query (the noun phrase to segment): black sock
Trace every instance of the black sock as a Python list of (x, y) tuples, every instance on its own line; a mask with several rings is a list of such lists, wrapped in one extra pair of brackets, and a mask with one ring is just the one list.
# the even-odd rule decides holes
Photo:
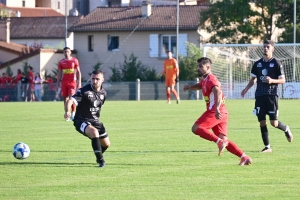
[(103, 160), (102, 150), (101, 149), (101, 145), (99, 139), (100, 138), (92, 138), (91, 141), (95, 156), (96, 156), (97, 160), (98, 163), (100, 160)]
[(287, 127), (286, 125), (279, 121), (278, 120), (278, 125), (279, 126), (275, 127), (285, 132)]
[(105, 147), (101, 145), (102, 154), (106, 151), (108, 147)]
[(260, 127), (261, 131), (261, 134), (264, 145), (267, 146), (269, 145), (268, 131), (267, 126), (263, 126), (265, 127)]

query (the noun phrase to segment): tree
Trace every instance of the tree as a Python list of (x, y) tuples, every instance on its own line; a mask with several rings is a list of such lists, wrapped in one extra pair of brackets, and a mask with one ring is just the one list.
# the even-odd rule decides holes
[(179, 80), (193, 80), (198, 77), (197, 68), (197, 58), (198, 60), (201, 56), (202, 52), (195, 44), (186, 42), (187, 56), (185, 57), (179, 55), (179, 67), (180, 71), (179, 76)]
[[(294, 0), (252, 0), (223, 0), (221, 1), (216, 1), (210, 5), (206, 11), (202, 11), (200, 19), (201, 28), (212, 34), (212, 36), (209, 40), (210, 43), (251, 43), (251, 40), (256, 39), (260, 41), (266, 39), (270, 39), (276, 28), (282, 28), (287, 30), (278, 38), (280, 42), (291, 42), (289, 34), (293, 25), (293, 4)], [(299, 1), (297, 9), (300, 9)]]
[(110, 67), (112, 74), (109, 79), (109, 81), (115, 82), (116, 81), (134, 81), (138, 78), (142, 81), (155, 81), (159, 80), (159, 78), (155, 69), (145, 65), (140, 61), (138, 61), (138, 58), (132, 53), (128, 58), (125, 54), (124, 57), (124, 61), (123, 63), (119, 65), (119, 68), (114, 65), (113, 67)]

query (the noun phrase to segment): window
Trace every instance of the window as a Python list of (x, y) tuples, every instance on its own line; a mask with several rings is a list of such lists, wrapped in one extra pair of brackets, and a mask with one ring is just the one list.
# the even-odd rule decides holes
[(88, 51), (91, 51), (89, 52), (94, 51), (94, 39), (93, 35), (88, 35)]
[(119, 36), (110, 36), (109, 34), (108, 39), (108, 51), (118, 51), (119, 49)]
[(160, 52), (163, 54), (166, 54), (167, 51), (171, 51), (174, 55), (175, 54), (177, 53), (176, 36), (162, 36), (161, 40), (162, 44), (160, 45), (162, 48)]
[(25, 7), (25, 1), (22, 1), (22, 7)]
[[(149, 41), (149, 56), (152, 57), (167, 57), (166, 52), (168, 50), (173, 51), (171, 52), (175, 55), (177, 52), (176, 35), (164, 35), (154, 34), (150, 34)], [(185, 43), (187, 40), (187, 34), (179, 34), (178, 43), (179, 43), (178, 48), (178, 54), (185, 56), (187, 55)]]
[(58, 2), (57, 9), (60, 10), (60, 2)]

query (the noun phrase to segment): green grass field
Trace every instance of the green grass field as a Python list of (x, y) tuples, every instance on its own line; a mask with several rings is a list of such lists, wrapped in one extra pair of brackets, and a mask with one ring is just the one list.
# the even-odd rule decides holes
[[(221, 157), (216, 156), (218, 151), (216, 144), (202, 139), (191, 132), (191, 127), (196, 119), (203, 113), (205, 105), (203, 101), (183, 101), (178, 105), (173, 101), (171, 105), (166, 105), (164, 101), (107, 101), (102, 109), (101, 118), (109, 134), (111, 146), (104, 155), (107, 164), (106, 168), (98, 168), (95, 159), (89, 140), (76, 132), (72, 123), (63, 121), (63, 102), (19, 103), (0, 103), (1, 130), (0, 153), (0, 199), (26, 199), (30, 200), (63, 199), (105, 199), (109, 200), (138, 199), (190, 200), (195, 199), (273, 199), (300, 199), (300, 192), (299, 187), (300, 181), (299, 136), (299, 100), (280, 100), (280, 114), (279, 119), (284, 123), (289, 125), (294, 135), (293, 143), (288, 143), (283, 133), (269, 125), (270, 139), (273, 152), (268, 154), (258, 153), (263, 148), (258, 121), (252, 114), (254, 100), (227, 100), (226, 104), (230, 113), (229, 122), (229, 138), (238, 144), (253, 160), (253, 164), (249, 166), (239, 167), (239, 159), (226, 151)], [(28, 144), (32, 150), (30, 156), (24, 160), (18, 160), (13, 157), (12, 150), (14, 144), (21, 141)]]

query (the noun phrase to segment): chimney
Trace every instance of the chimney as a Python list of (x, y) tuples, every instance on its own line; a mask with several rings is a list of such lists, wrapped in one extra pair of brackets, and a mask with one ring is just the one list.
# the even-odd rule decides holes
[(78, 16), (78, 14), (79, 14), (77, 9), (75, 7), (74, 13), (73, 11), (73, 16)]
[(7, 43), (10, 43), (10, 18), (2, 18), (4, 19), (0, 19), (0, 40), (1, 40)]
[(21, 13), (18, 9), (15, 14), (15, 17), (21, 17)]
[(150, 16), (152, 14), (151, 11), (151, 6), (150, 2), (146, 1), (143, 1), (142, 4), (142, 18), (146, 18)]

